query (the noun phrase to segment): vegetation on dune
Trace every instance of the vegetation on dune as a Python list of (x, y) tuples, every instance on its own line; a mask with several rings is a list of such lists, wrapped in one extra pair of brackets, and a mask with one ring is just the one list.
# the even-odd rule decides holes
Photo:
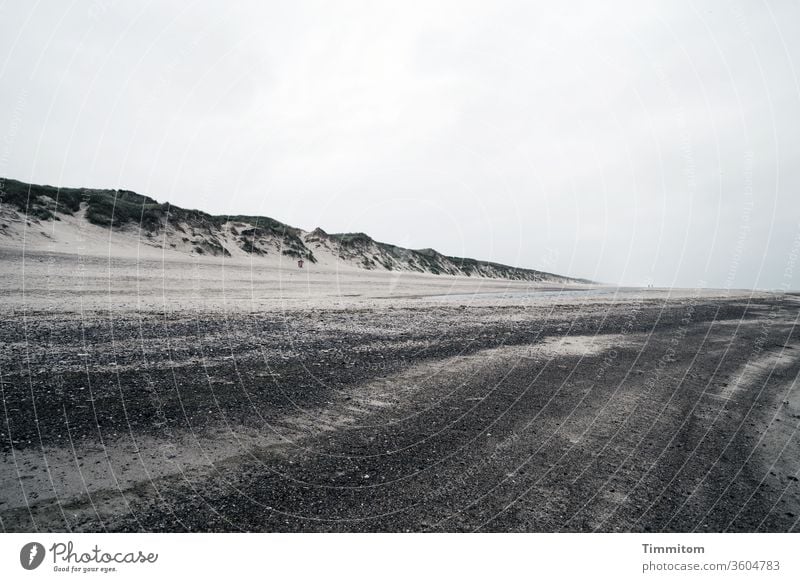
[(139, 224), (146, 230), (153, 230), (157, 228), (166, 212), (169, 205), (159, 203), (151, 198), (130, 191), (120, 190), (103, 190), (79, 188), (58, 188), (53, 186), (28, 184), (14, 180), (5, 179), (0, 190), (0, 201), (10, 204), (26, 216), (39, 220), (58, 219), (58, 214), (74, 214), (85, 204), (87, 220), (101, 226), (119, 226), (132, 222)]
[(348, 247), (355, 247), (368, 245), (375, 242), (371, 237), (363, 233), (340, 233), (328, 235), (330, 238), (336, 241), (343, 246)]
[(57, 218), (57, 214), (74, 214), (85, 204), (87, 220), (96, 225), (117, 227), (130, 224), (139, 225), (146, 231), (154, 231), (169, 223), (177, 227), (184, 223), (195, 228), (219, 228), (228, 222), (240, 222), (252, 224), (260, 230), (289, 237), (299, 241), (299, 230), (268, 217), (244, 216), (214, 216), (199, 210), (190, 210), (158, 202), (150, 197), (125, 190), (109, 190), (78, 188), (60, 188), (51, 186), (29, 184), (10, 179), (0, 180), (0, 202), (10, 204), (23, 214), (35, 219), (45, 220)]
[(59, 220), (59, 215), (71, 215), (84, 208), (87, 221), (105, 227), (138, 227), (150, 238), (168, 226), (185, 235), (180, 239), (196, 253), (227, 256), (231, 254), (222, 243), (226, 235), (234, 237), (235, 244), (247, 253), (266, 255), (272, 248), (284, 256), (318, 262), (309, 245), (320, 244), (338, 252), (340, 259), (352, 261), (367, 269), (406, 270), (431, 273), (539, 281), (546, 280), (570, 280), (574, 282), (590, 282), (585, 280), (569, 279), (552, 274), (528, 269), (520, 269), (486, 261), (444, 255), (430, 248), (414, 250), (376, 241), (363, 232), (330, 234), (318, 228), (303, 239), (303, 231), (268, 217), (244, 215), (219, 216), (197, 210), (180, 208), (131, 191), (57, 187), (24, 183), (16, 180), (0, 178), (0, 202), (9, 204), (31, 220)]
[(43, 186), (31, 185), (11, 179), (0, 180), (0, 202), (10, 204), (25, 214), (37, 219), (46, 219), (57, 218), (54, 213), (70, 214), (79, 209), (84, 191), (79, 189), (61, 189), (50, 186)]

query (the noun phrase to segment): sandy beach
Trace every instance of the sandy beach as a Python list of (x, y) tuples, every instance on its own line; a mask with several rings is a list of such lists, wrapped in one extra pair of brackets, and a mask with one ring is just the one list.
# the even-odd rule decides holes
[(800, 515), (798, 436), (800, 405), (794, 383), (800, 370), (800, 340), (796, 326), (800, 303), (795, 295), (717, 290), (622, 289), (598, 286), (557, 287), (520, 282), (330, 268), (166, 256), (109, 257), (5, 248), (2, 252), (2, 422), (0, 426), (0, 526), (13, 531), (794, 531)]

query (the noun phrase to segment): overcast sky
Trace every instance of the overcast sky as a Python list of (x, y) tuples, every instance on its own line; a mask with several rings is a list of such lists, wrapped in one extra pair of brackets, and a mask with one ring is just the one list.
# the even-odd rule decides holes
[(319, 225), (329, 232), (363, 231), (382, 241), (623, 284), (773, 288), (800, 287), (800, 10), (800, 3), (732, 0), (713, 2), (287, 2), (203, 2), (25, 1), (3, 2), (0, 12), (0, 175), (37, 183), (131, 189), (163, 201), (220, 214), (263, 214), (309, 230)]

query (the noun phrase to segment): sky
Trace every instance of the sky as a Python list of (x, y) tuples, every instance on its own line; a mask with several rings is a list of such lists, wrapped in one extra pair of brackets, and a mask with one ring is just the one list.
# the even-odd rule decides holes
[(0, 176), (41, 184), (129, 189), (180, 206), (220, 214), (262, 214), (308, 230), (318, 226), (329, 232), (364, 232), (381, 241), (625, 285), (800, 289), (800, 4), (791, 1), (623, 2), (220, 2), (18, 1), (0, 3)]

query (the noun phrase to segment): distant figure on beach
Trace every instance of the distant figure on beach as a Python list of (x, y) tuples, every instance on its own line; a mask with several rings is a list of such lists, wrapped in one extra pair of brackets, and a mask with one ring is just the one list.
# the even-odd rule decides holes
[(303, 268), (304, 262), (304, 260), (300, 259), (299, 259), (297, 263), (298, 264), (298, 268)]

